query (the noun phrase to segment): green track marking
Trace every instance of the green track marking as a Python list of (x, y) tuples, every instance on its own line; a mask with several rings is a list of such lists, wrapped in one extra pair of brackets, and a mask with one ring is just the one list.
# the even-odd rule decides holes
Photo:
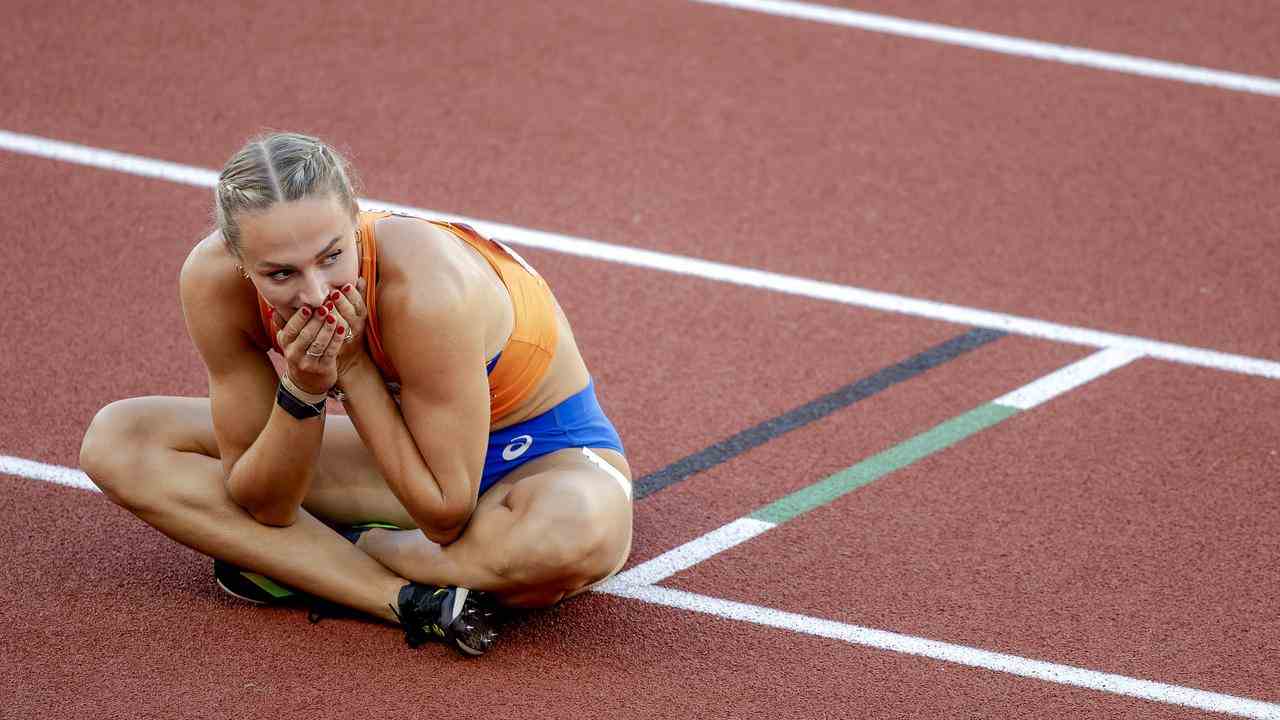
[(752, 513), (749, 518), (780, 524), (844, 495), (885, 475), (905, 467), (925, 457), (948, 447), (971, 435), (990, 427), (1018, 413), (1018, 409), (992, 403), (988, 403), (938, 425), (889, 449), (785, 497)]

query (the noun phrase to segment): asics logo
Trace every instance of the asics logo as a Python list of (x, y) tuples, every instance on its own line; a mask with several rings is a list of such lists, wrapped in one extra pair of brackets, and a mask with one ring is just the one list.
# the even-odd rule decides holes
[(515, 437), (511, 441), (502, 451), (502, 456), (505, 461), (511, 461), (516, 459), (523, 455), (533, 443), (533, 438), (528, 434)]

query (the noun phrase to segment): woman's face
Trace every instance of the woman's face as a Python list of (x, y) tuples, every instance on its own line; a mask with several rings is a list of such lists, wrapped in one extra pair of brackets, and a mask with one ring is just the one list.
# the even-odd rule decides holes
[(356, 281), (359, 271), (356, 231), (349, 209), (343, 206), (333, 194), (327, 193), (290, 202), (278, 203), (261, 213), (248, 214), (238, 218), (241, 232), (243, 268), (267, 302), (287, 319), (303, 306), (316, 307), (323, 303), (331, 292)]

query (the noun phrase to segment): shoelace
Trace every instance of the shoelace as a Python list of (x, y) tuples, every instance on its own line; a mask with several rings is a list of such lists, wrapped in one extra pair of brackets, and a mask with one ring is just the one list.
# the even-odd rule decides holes
[(399, 622), (404, 630), (407, 644), (415, 648), (430, 640), (433, 632), (442, 638), (445, 634), (443, 630), (437, 623), (420, 624), (411, 619), (407, 621), (397, 608), (389, 603), (388, 606)]

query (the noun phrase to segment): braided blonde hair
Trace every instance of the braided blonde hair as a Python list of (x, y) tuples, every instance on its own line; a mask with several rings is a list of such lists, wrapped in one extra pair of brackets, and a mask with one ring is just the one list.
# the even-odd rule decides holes
[(215, 186), (214, 220), (221, 232), (227, 248), (237, 258), (242, 257), (242, 245), (238, 217), (243, 213), (263, 212), (276, 203), (294, 201), (317, 193), (332, 192), (343, 206), (350, 208), (353, 217), (359, 211), (348, 162), (333, 148), (317, 138), (297, 133), (273, 133), (252, 139), (226, 163)]

